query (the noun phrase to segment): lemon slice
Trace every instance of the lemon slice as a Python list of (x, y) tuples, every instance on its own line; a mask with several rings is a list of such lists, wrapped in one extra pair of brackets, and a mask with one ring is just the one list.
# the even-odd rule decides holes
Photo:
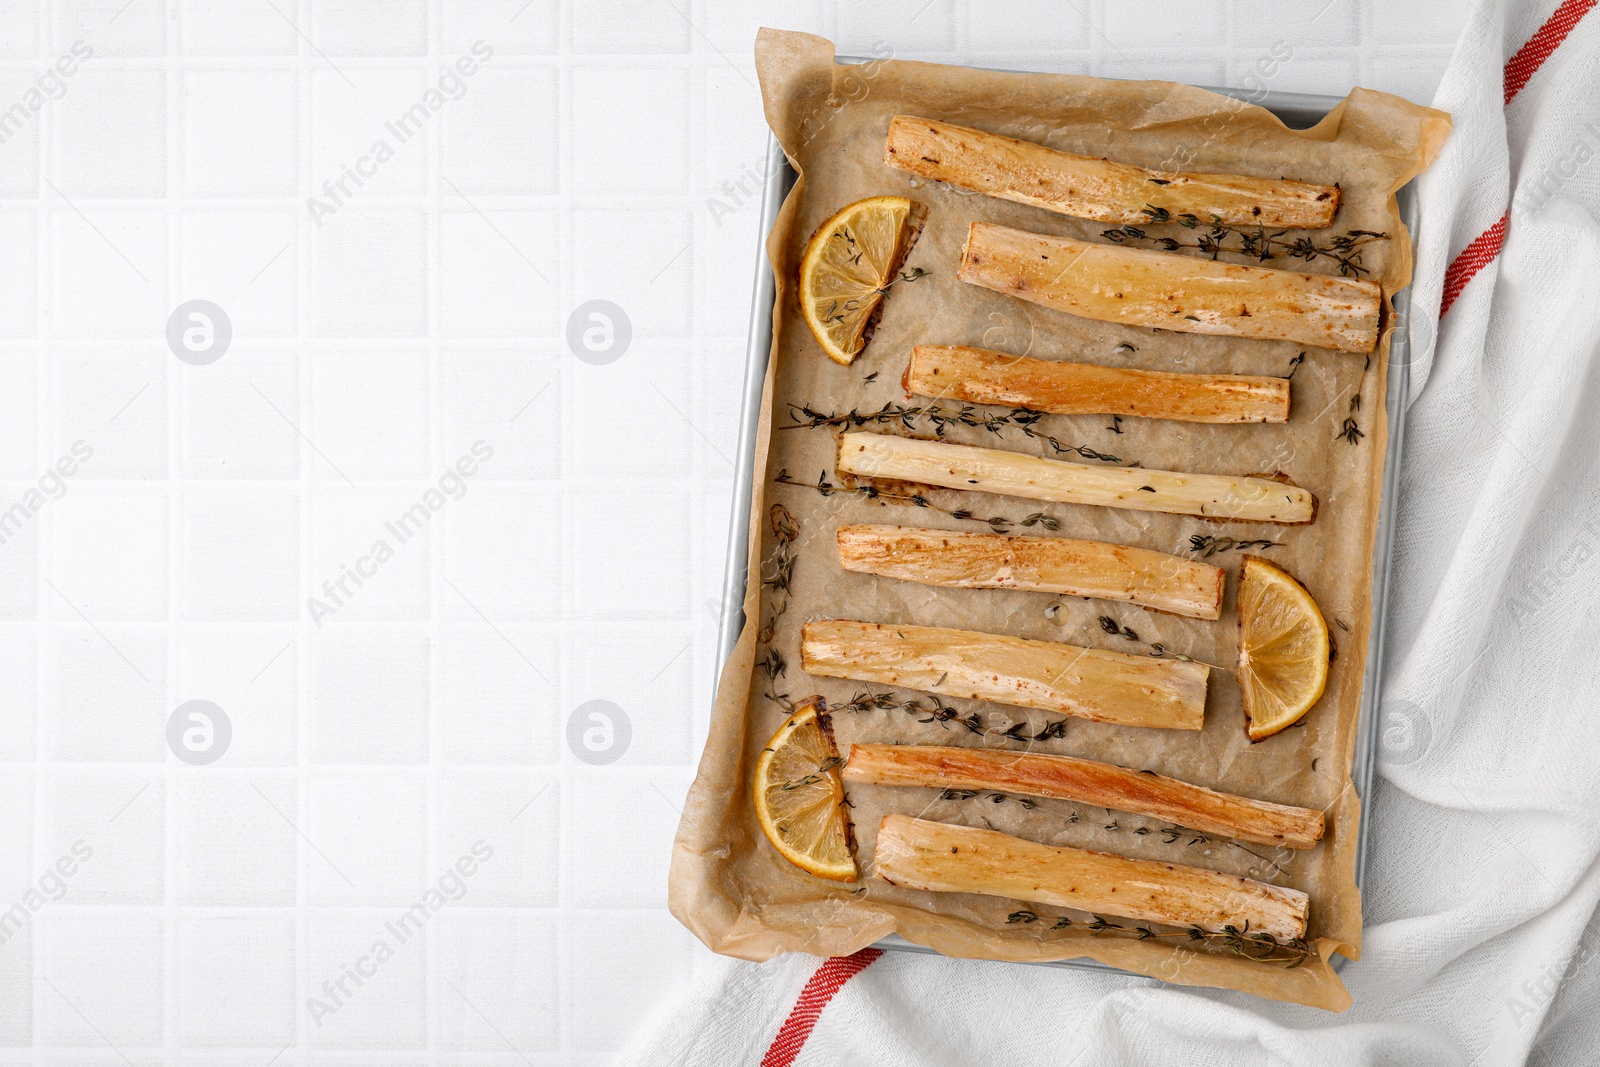
[(1326, 623), (1315, 601), (1300, 583), (1276, 565), (1256, 557), (1246, 557), (1240, 573), (1238, 603), (1240, 626), (1239, 678), (1250, 741), (1258, 741), (1282, 731), (1303, 717), (1323, 694), (1328, 673), (1330, 645)]
[(807, 700), (775, 733), (757, 761), (754, 778), (754, 804), (762, 830), (775, 849), (793, 864), (814, 875), (836, 881), (853, 882), (857, 879), (844, 809), (844, 791), (837, 768), (841, 761), (836, 754), (820, 697)]
[(849, 364), (866, 345), (868, 331), (887, 287), (914, 239), (918, 227), (911, 225), (914, 203), (905, 197), (879, 196), (852, 203), (821, 225), (808, 243), (800, 269), (799, 300), (807, 323), (828, 356), (839, 364)]

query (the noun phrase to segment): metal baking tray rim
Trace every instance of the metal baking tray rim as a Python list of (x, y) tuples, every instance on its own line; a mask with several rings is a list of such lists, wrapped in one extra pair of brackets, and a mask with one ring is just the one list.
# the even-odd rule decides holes
[[(739, 455), (735, 476), (718, 636), (719, 676), (745, 624), (743, 609), (748, 569), (748, 534), (760, 407), (772, 340), (772, 322), (776, 289), (765, 246), (781, 206), (797, 176), (769, 130), (754, 289), (752, 299), (739, 430)], [(1372, 621), (1351, 777), (1361, 804), (1354, 876), (1358, 889), (1364, 887), (1370, 843), (1371, 787), (1376, 757), (1390, 557), (1394, 539), (1399, 471), (1404, 435), (1411, 354), (1409, 286), (1391, 295), (1396, 324), (1392, 337), (1385, 402), (1388, 421), (1388, 437), (1375, 543), (1372, 588)], [(1210, 86), (1202, 88), (1264, 107), (1293, 128), (1308, 128), (1341, 102), (1340, 97), (1273, 91), (1266, 92)], [(1409, 183), (1396, 194), (1400, 214), (1409, 234), (1415, 234), (1417, 209), (1414, 186)], [(890, 934), (875, 947), (937, 955), (935, 950)], [(1131, 973), (1093, 960), (1071, 959), (1041, 964), (1122, 973)], [(1349, 960), (1336, 953), (1331, 966), (1340, 971)], [(860, 63), (866, 60), (840, 56), (840, 63)]]

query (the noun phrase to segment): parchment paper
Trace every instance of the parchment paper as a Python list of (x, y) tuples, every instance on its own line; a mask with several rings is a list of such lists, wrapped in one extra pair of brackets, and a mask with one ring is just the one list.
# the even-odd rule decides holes
[[(1343, 1010), (1350, 998), (1326, 959), (1335, 951), (1359, 957), (1362, 909), (1353, 876), (1359, 803), (1349, 779), (1369, 634), (1372, 555), (1386, 435), (1383, 402), (1390, 322), (1373, 359), (1279, 342), (1172, 333), (1082, 320), (955, 281), (968, 223), (979, 220), (1096, 241), (1107, 227), (922, 181), (881, 163), (888, 120), (897, 112), (927, 116), (1147, 167), (1287, 177), (1342, 186), (1343, 202), (1328, 236), (1358, 228), (1392, 235), (1366, 248), (1361, 263), (1390, 295), (1409, 281), (1413, 260), (1392, 193), (1431, 162), (1449, 131), (1448, 115), (1359, 88), (1313, 130), (1291, 132), (1267, 111), (1181, 84), (990, 72), (902, 61), (835, 66), (832, 43), (810, 35), (762, 30), (756, 48), (768, 120), (800, 176), (767, 242), (778, 289), (757, 449), (744, 632), (721, 677), (708, 740), (675, 842), (669, 895), (672, 912), (714, 951), (758, 961), (786, 951), (846, 955), (893, 932), (952, 956), (1032, 961), (1086, 956), (1150, 976)], [(940, 505), (1016, 520), (1040, 510), (1060, 520), (1059, 534), (1188, 554), (1191, 534), (1279, 541), (1261, 553), (1301, 579), (1324, 610), (1337, 649), (1325, 696), (1300, 725), (1252, 746), (1235, 681), (1237, 550), (1209, 557), (1230, 572), (1222, 620), (1179, 619), (1121, 604), (1014, 591), (943, 589), (842, 571), (836, 559), (835, 528), (852, 521), (983, 531), (938, 511), (773, 483), (777, 473), (838, 484), (833, 431), (789, 428), (791, 403), (833, 413), (908, 401), (899, 384), (911, 345), (970, 344), (1017, 354), (1159, 370), (1294, 375), (1288, 425), (1213, 426), (1124, 418), (1117, 433), (1109, 416), (1046, 416), (1039, 430), (1149, 468), (1236, 474), (1282, 472), (1320, 497), (1318, 520), (1305, 528), (1233, 523), (943, 491), (929, 494)], [(864, 691), (927, 701), (923, 693), (806, 676), (799, 670), (799, 626), (814, 617), (950, 626), (1143, 654), (1155, 643), (1214, 665), (1204, 731), (1166, 731), (1069, 720), (1064, 737), (1023, 745), (1000, 735), (1019, 720), (1034, 734), (1055, 716), (974, 701), (946, 700), (963, 715), (979, 712), (985, 734), (891, 710), (834, 713), (841, 754), (855, 741), (980, 745), (1064, 753), (1145, 769), (1246, 796), (1326, 810), (1327, 838), (1314, 850), (1267, 849), (1171, 831), (1160, 821), (1058, 801), (940, 800), (938, 790), (848, 785), (863, 880), (855, 886), (825, 882), (792, 868), (766, 842), (753, 814), (749, 786), (756, 755), (787, 714), (783, 702), (821, 693), (836, 709)], [(1027, 902), (893, 888), (871, 876), (875, 828), (888, 811), (996, 829), (1034, 840), (1208, 867), (1304, 890), (1311, 895), (1309, 935), (1319, 955), (1296, 969), (1168, 943), (1091, 935), (1079, 914), (1039, 906), (1039, 923), (1006, 921)], [(930, 209), (926, 227), (905, 265), (930, 275), (892, 288), (872, 342), (851, 367), (829, 362), (799, 316), (795, 293), (798, 259), (815, 228), (845, 203), (878, 193), (908, 196)], [(946, 439), (1049, 455), (1048, 446), (1019, 435), (953, 427)], [(798, 521), (799, 536), (785, 549), (768, 518), (777, 503)], [(789, 593), (759, 581), (791, 549), (795, 555)], [(1337, 274), (1334, 262), (1277, 258), (1266, 266)], [(1104, 632), (1102, 614), (1137, 633), (1137, 642)], [(775, 679), (761, 664), (775, 650), (786, 665)], [(1337, 436), (1348, 416), (1362, 434), (1351, 443)], [(1194, 233), (1170, 225), (1149, 230), (1191, 241)], [(1067, 930), (1046, 929), (1062, 913), (1075, 920)]]

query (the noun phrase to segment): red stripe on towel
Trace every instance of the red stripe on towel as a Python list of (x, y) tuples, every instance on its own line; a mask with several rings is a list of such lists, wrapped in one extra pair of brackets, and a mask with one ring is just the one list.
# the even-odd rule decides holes
[(805, 985), (792, 1009), (761, 1062), (761, 1067), (791, 1067), (810, 1035), (825, 1007), (835, 994), (854, 976), (882, 955), (882, 949), (864, 948), (849, 956), (830, 958), (821, 964)]
[(1597, 0), (1565, 0), (1527, 43), (1513, 55), (1504, 68), (1504, 101), (1508, 105), (1584, 16), (1596, 6)]
[[(1596, 7), (1600, 0), (1564, 0), (1533, 36), (1507, 62), (1504, 69), (1504, 102), (1509, 105), (1572, 31), (1583, 17)], [(1473, 277), (1498, 255), (1503, 246), (1509, 217), (1509, 210), (1500, 220), (1477, 237), (1455, 258), (1446, 271), (1440, 311), (1441, 318), (1447, 312)]]
[(1441, 318), (1446, 314), (1471, 279), (1499, 254), (1503, 245), (1510, 212), (1471, 242), (1448, 267), (1445, 275), (1440, 313)]

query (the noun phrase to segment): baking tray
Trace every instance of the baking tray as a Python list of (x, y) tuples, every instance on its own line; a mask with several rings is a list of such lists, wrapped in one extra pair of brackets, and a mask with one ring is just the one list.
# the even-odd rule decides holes
[[(798, 177), (769, 130), (740, 422), (737, 460), (719, 629), (719, 664), (725, 664), (745, 624), (743, 609), (748, 569), (748, 536), (761, 397), (771, 349), (775, 284), (765, 245), (781, 205)], [(1400, 461), (1404, 437), (1411, 348), (1409, 307), (1410, 287), (1391, 295), (1397, 325), (1392, 335), (1385, 405), (1389, 423), (1374, 553), (1370, 641), (1359, 714), (1352, 780), (1361, 802), (1354, 876), (1358, 888), (1363, 888), (1370, 843), (1370, 791), (1377, 749), (1379, 704), (1386, 628), (1389, 563), (1394, 536)], [(1261, 106), (1295, 129), (1310, 128), (1327, 115), (1343, 98), (1325, 95), (1201, 86), (1210, 91)], [(1414, 186), (1409, 183), (1397, 193), (1398, 212), (1410, 235), (1415, 235), (1417, 207)], [(936, 951), (891, 934), (875, 947), (937, 955)], [(1075, 959), (1038, 964), (1131, 974), (1093, 960)], [(1336, 953), (1330, 963), (1338, 971), (1349, 961)], [(863, 63), (864, 59), (840, 56), (838, 63)]]

